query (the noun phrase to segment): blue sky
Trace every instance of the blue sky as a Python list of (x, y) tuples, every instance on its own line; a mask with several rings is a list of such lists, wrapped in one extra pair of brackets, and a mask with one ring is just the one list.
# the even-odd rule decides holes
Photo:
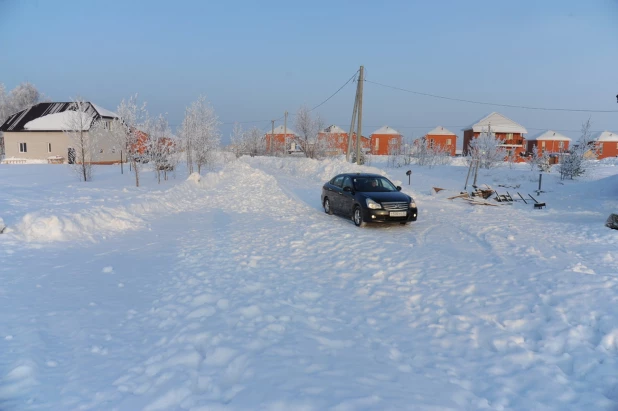
[[(52, 99), (61, 101), (79, 95), (114, 110), (120, 101), (137, 92), (152, 114), (167, 113), (171, 124), (180, 124), (185, 107), (204, 93), (223, 122), (265, 120), (249, 125), (270, 128), (270, 119), (280, 118), (285, 110), (293, 113), (302, 105), (315, 106), (334, 92), (363, 64), (366, 69), (366, 79), (412, 90), (464, 99), (528, 106), (618, 110), (618, 0), (470, 1), (253, 1), (94, 1), (0, 0), (0, 79), (9, 89), (26, 80), (33, 83)], [(419, 136), (440, 124), (461, 135), (460, 129), (492, 111), (498, 111), (527, 127), (531, 135), (543, 129), (577, 130), (590, 114), (594, 130), (609, 129), (618, 131), (618, 113), (577, 113), (527, 110), (486, 106), (423, 97), (365, 83), (363, 135), (387, 123), (407, 136)], [(352, 82), (317, 111), (327, 123), (349, 127), (354, 95)], [(232, 126), (222, 126), (224, 142)], [(578, 132), (564, 131), (574, 138)]]

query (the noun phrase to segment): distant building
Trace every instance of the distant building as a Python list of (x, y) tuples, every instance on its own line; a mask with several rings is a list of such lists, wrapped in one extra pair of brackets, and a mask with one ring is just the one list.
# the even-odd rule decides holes
[(451, 156), (456, 156), (456, 146), (457, 138), (456, 134), (448, 130), (441, 126), (438, 126), (426, 134), (424, 138), (425, 142), (429, 148), (439, 148), (447, 153)]
[[(40, 103), (12, 115), (0, 126), (0, 131), (4, 133), (6, 157), (35, 160), (54, 160), (54, 162), (71, 162), (76, 160), (75, 149), (67, 132), (79, 130), (71, 130), (71, 117), (77, 115), (74, 102), (55, 102), (53, 103)], [(105, 121), (108, 125), (115, 119), (119, 119), (118, 115), (92, 103), (86, 102), (86, 115), (89, 121), (82, 131), (87, 134), (94, 121)], [(120, 162), (120, 149), (113, 140), (98, 141), (97, 164), (108, 164)]]
[[(348, 133), (340, 127), (336, 125), (332, 125), (319, 132), (318, 137), (318, 142), (324, 149), (325, 155), (329, 156), (333, 156), (345, 154), (347, 152), (348, 144)], [(369, 148), (370, 141), (368, 137), (361, 136), (361, 147), (365, 153)], [(355, 147), (356, 134), (353, 134), (353, 147)]]
[(285, 128), (282, 124), (269, 131), (265, 135), (266, 151), (271, 154), (280, 153), (280, 154), (298, 151), (295, 141), (297, 134), (290, 128)]
[(538, 155), (547, 154), (550, 158), (550, 164), (554, 164), (557, 163), (561, 155), (569, 150), (571, 139), (559, 133), (552, 130), (548, 130), (534, 136), (528, 137), (526, 140), (527, 145), (526, 154), (530, 155), (536, 146)]
[(370, 134), (370, 153), (376, 155), (386, 155), (397, 152), (401, 149), (403, 141), (402, 135), (396, 130), (388, 126), (384, 126)]
[(596, 134), (593, 138), (595, 142), (597, 157), (599, 159), (618, 156), (618, 134), (613, 132), (608, 131), (604, 131)]
[(527, 138), (527, 152), (532, 153), (535, 146), (539, 154), (545, 153), (550, 154), (559, 154), (568, 151), (571, 140), (570, 138), (552, 130), (548, 130), (538, 134)]
[(506, 149), (509, 155), (514, 155), (523, 161), (526, 148), (526, 141), (523, 134), (527, 134), (527, 129), (503, 115), (496, 112), (492, 112), (470, 126), (463, 129), (464, 133), (463, 148), (463, 156), (468, 155), (470, 151), (470, 144), (473, 138), (477, 138), (482, 132), (487, 132), (490, 128), (494, 135), (503, 142), (502, 146)]

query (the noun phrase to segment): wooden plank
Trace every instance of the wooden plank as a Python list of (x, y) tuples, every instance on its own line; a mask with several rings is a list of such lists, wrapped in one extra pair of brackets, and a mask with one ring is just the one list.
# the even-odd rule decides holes
[(446, 198), (450, 200), (457, 198), (462, 198), (467, 197), (465, 198), (469, 197), (469, 194), (467, 193), (464, 193), (454, 196)]

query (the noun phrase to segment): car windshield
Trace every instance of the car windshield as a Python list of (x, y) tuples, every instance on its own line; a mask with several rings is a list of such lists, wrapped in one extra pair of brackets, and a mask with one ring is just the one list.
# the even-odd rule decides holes
[(396, 187), (387, 179), (382, 177), (354, 177), (354, 187), (356, 191), (363, 192), (390, 192), (397, 191)]

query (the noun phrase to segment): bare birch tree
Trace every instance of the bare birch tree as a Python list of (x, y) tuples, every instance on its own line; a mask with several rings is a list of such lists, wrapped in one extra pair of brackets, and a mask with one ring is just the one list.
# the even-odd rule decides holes
[(295, 125), (298, 135), (294, 137), (294, 140), (300, 149), (305, 155), (308, 158), (317, 158), (322, 155), (322, 148), (318, 142), (318, 134), (320, 130), (324, 128), (324, 124), (319, 115), (313, 117), (310, 110), (305, 106), (302, 106), (297, 112), (295, 120)]
[(171, 130), (167, 118), (161, 114), (153, 119), (149, 117), (145, 123), (144, 131), (146, 132), (146, 149), (147, 157), (154, 167), (159, 185), (161, 181), (161, 175), (163, 174), (165, 180), (167, 180), (167, 171), (171, 170), (171, 163), (170, 158), (173, 153), (173, 148), (174, 144), (171, 138)]
[(181, 128), (181, 137), (186, 155), (187, 167), (190, 174), (194, 171), (194, 163), (197, 168), (198, 173), (201, 173), (201, 169), (212, 161), (212, 155), (219, 146), (220, 140), (220, 134), (219, 129), (220, 123), (214, 109), (206, 100), (205, 96), (201, 96), (185, 110), (185, 116)]
[(139, 187), (140, 182), (139, 177), (141, 161), (146, 149), (144, 144), (147, 137), (145, 133), (140, 130), (148, 116), (145, 101), (140, 107), (137, 94), (126, 100), (123, 99), (118, 107), (117, 112), (121, 119), (121, 123), (118, 123), (113, 126), (117, 127), (121, 124), (124, 128), (124, 133), (120, 133), (116, 129), (114, 135), (120, 139), (119, 143), (127, 153), (127, 160), (131, 163), (135, 177), (136, 187)]
[(244, 137), (245, 131), (242, 126), (242, 125), (238, 123), (234, 123), (234, 124), (230, 138), (232, 147), (232, 151), (237, 159), (244, 154)]
[(93, 110), (91, 105), (80, 98), (74, 99), (70, 108), (64, 113), (66, 117), (63, 126), (63, 131), (68, 137), (75, 152), (75, 159), (72, 165), (80, 180), (86, 182), (92, 180), (92, 164), (95, 160), (98, 140), (102, 126), (99, 122), (95, 121)]

